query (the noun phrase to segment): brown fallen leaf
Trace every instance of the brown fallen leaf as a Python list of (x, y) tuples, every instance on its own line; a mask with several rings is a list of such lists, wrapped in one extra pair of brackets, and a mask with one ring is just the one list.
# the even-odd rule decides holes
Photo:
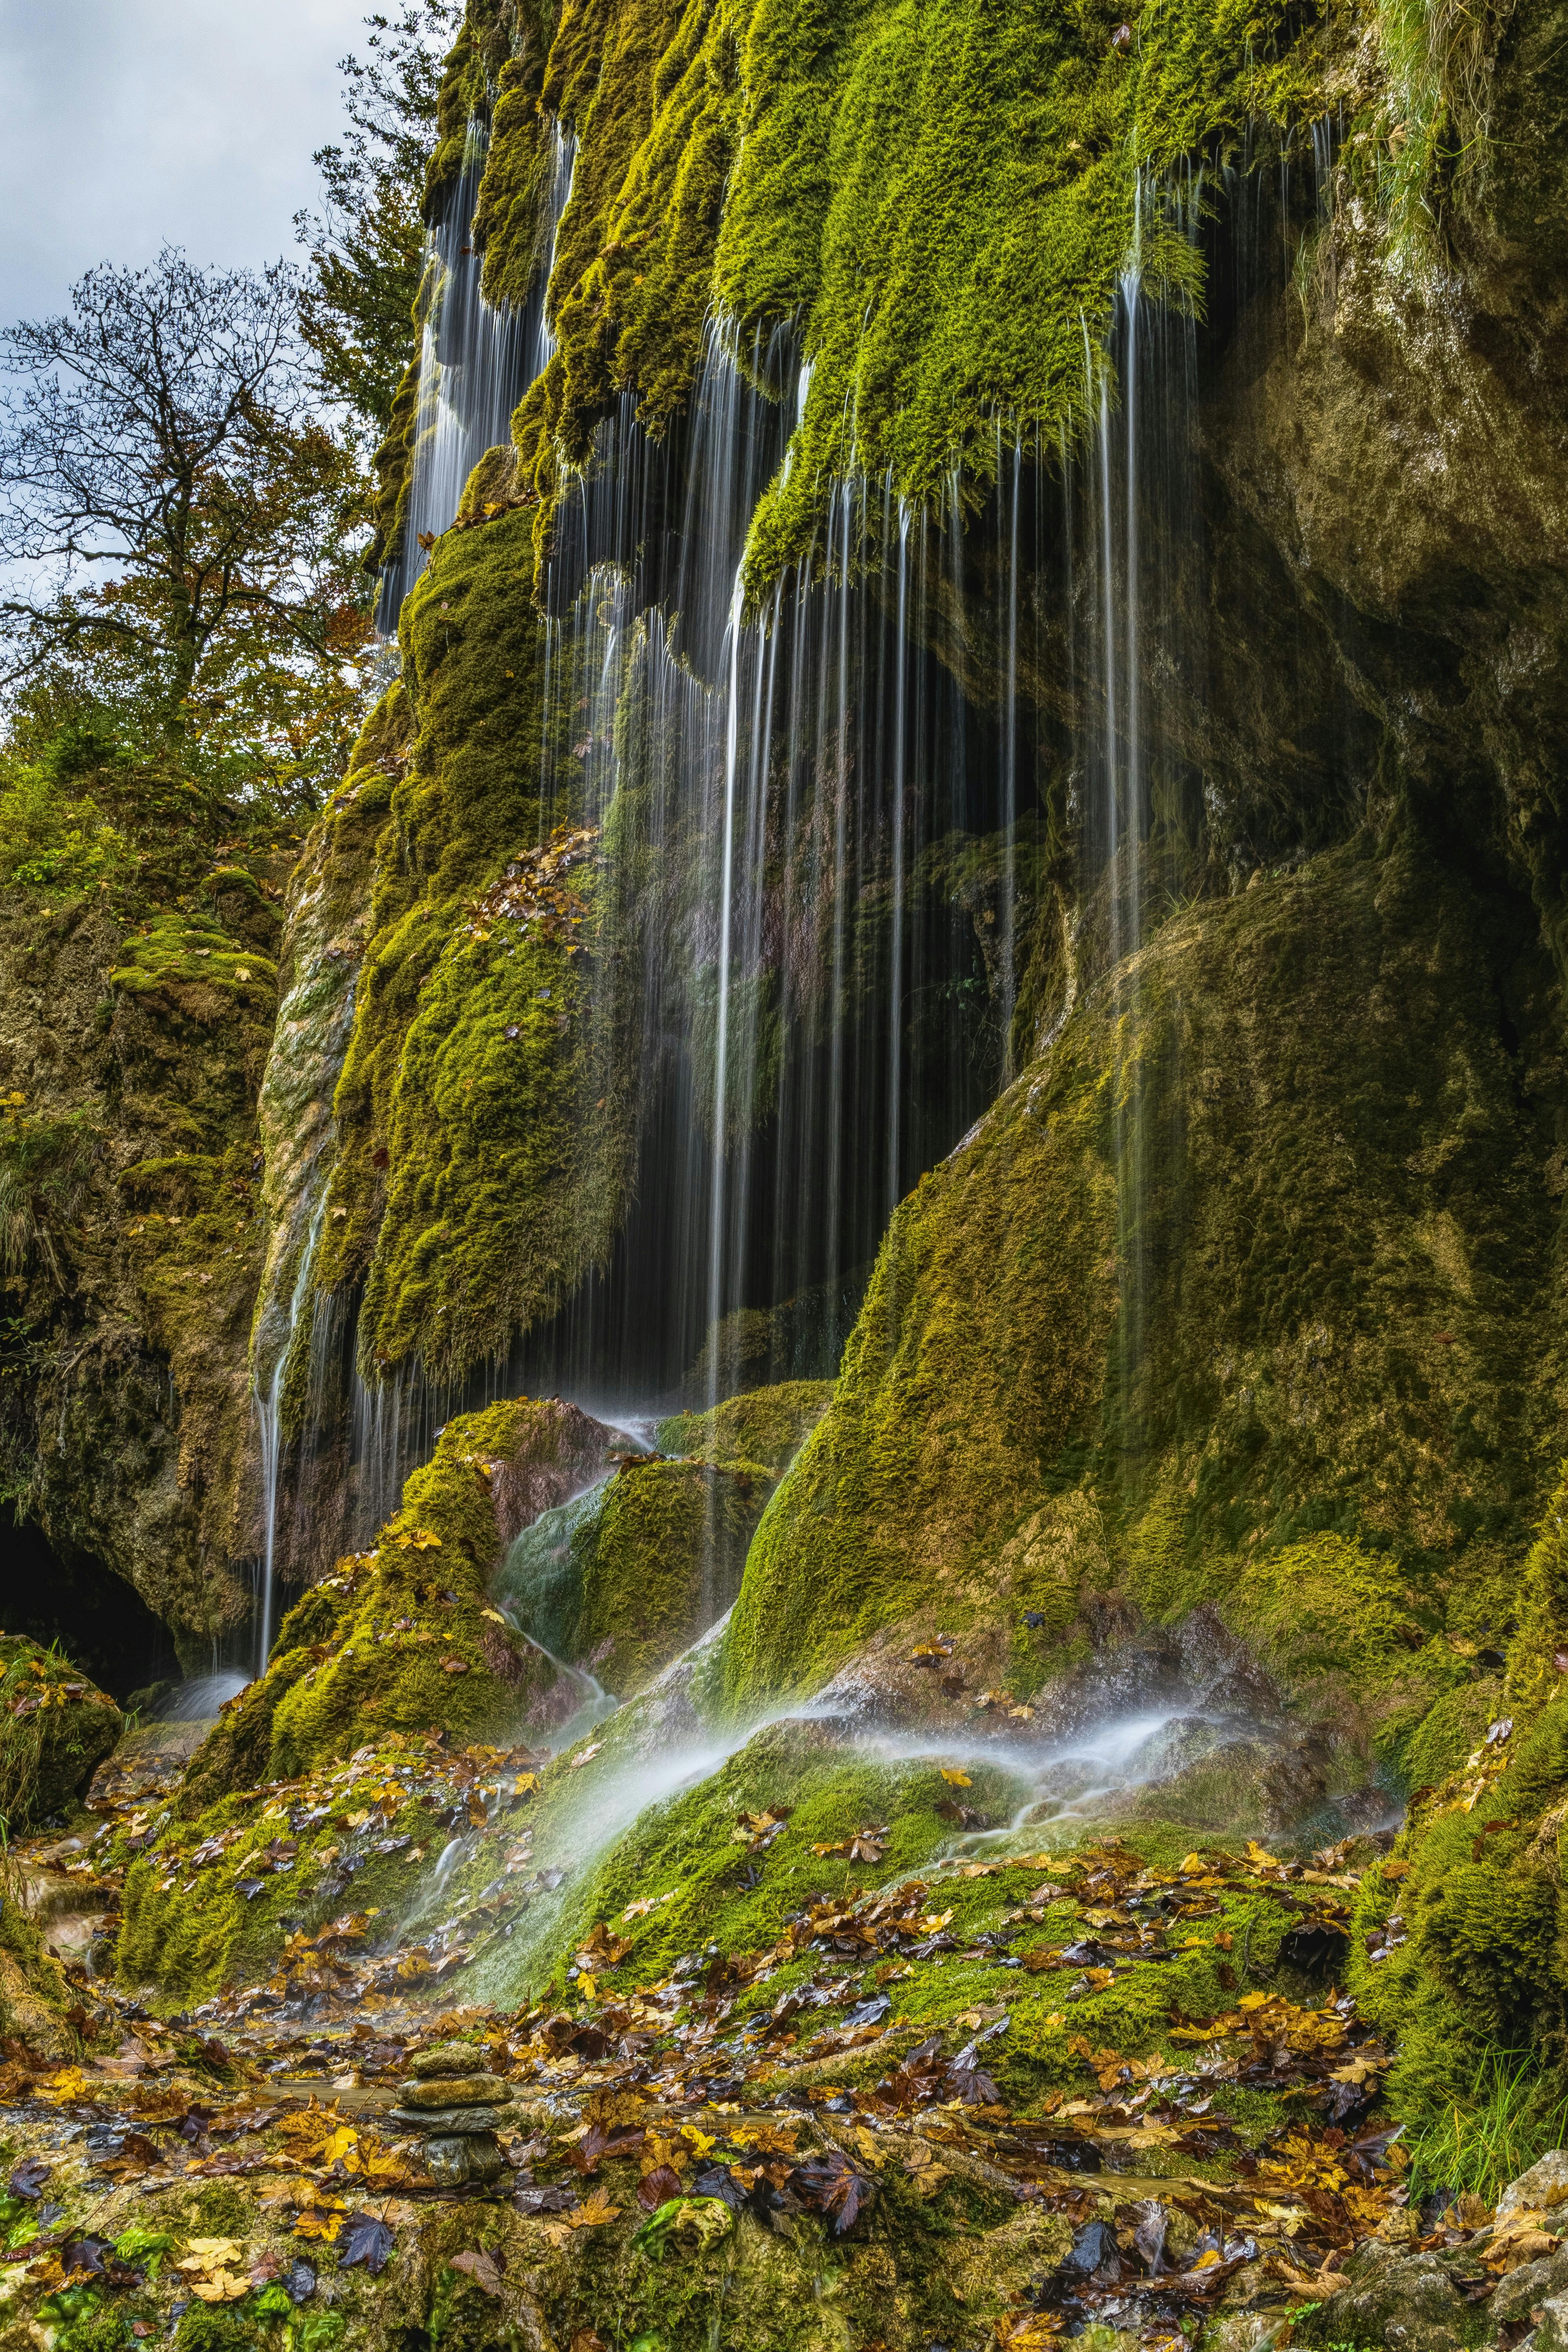
[(1320, 2301), (1346, 2288), (1351, 2283), (1346, 2275), (1330, 2270), (1326, 2267), (1316, 2273), (1310, 2273), (1300, 2271), (1281, 2257), (1272, 2257), (1270, 2268), (1293, 2293)]
[(501, 2274), (495, 2258), (489, 2252), (481, 2249), (467, 2251), (450, 2258), (450, 2268), (465, 2273), (485, 2293), (493, 2297), (499, 2297), (502, 2291)]

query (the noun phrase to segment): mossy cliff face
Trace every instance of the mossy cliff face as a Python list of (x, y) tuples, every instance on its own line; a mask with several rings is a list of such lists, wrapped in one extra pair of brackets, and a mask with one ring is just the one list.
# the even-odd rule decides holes
[(468, 531), (449, 533), (403, 608), (403, 686), (410, 714), (408, 750), (393, 772), (372, 768), (354, 795), (364, 815), (381, 816), (367, 940), (357, 983), (353, 1033), (336, 1097), (337, 1145), (314, 1286), (363, 1282), (359, 1352), (371, 1378), (416, 1356), (435, 1379), (455, 1379), (563, 1298), (607, 1252), (630, 1171), (625, 1047), (613, 986), (589, 989), (599, 934), (602, 878), (595, 835), (572, 834), (573, 810), (556, 803), (541, 849), (542, 646), (535, 614), (520, 590), (527, 518), (510, 513)]
[[(1364, 182), (1370, 162), (1386, 180), (1407, 173), (1423, 118), (1409, 93), (1411, 136), (1388, 147), (1349, 142), (1334, 173), (1329, 216), (1304, 236), (1293, 284), (1260, 294), (1237, 319), (1201, 426), (1211, 511), (1225, 518), (1214, 568), (1220, 578), (1256, 575), (1257, 551), (1268, 551), (1270, 585), (1211, 641), (1223, 669), (1210, 684), (1217, 714), (1247, 709), (1234, 680), (1268, 671), (1301, 705), (1294, 719), (1259, 706), (1250, 745), (1250, 835), (1265, 857), (1289, 799), (1322, 803), (1309, 783), (1313, 723), (1365, 734), (1365, 802), (1379, 821), (1399, 801), (1420, 807), (1429, 826), (1527, 879), (1560, 966), (1563, 956), (1561, 748), (1568, 724), (1568, 677), (1562, 657), (1568, 496), (1563, 387), (1568, 335), (1564, 285), (1563, 89), (1553, 61), (1568, 21), (1553, 0), (1538, 0), (1502, 25), (1490, 68), (1474, 78), (1491, 126), (1458, 169), (1434, 255), (1432, 199), (1409, 215), (1406, 238), (1390, 253), (1386, 220)], [(1310, 695), (1297, 666), (1320, 632), (1333, 645), (1337, 675)], [(1290, 614), (1295, 643), (1265, 649), (1274, 605)]]
[(1489, 895), (1412, 838), (1379, 856), (1345, 850), (1170, 920), (1128, 966), (1085, 992), (1054, 1047), (896, 1213), (830, 1408), (765, 1515), (725, 1649), (737, 1699), (803, 1687), (881, 1625), (921, 1612), (953, 1631), (980, 1611), (1037, 1609), (1065, 1628), (1079, 1601), (1072, 1557), (1030, 1532), (1080, 1487), (1108, 1508), (1116, 1570), (1145, 1612), (1173, 1617), (1211, 1600), (1299, 1691), (1333, 1684), (1381, 1716), (1435, 1698), (1463, 1670), (1447, 1640), (1498, 1641), (1556, 1444), (1558, 1056), (1554, 976), (1511, 899)]
[(248, 1549), (250, 1411), (245, 1343), (260, 1265), (257, 1101), (273, 1021), (282, 857), (205, 859), (193, 841), (185, 874), (169, 855), (84, 897), (40, 887), (10, 894), (0, 922), (0, 1091), (11, 1097), (0, 1145), (6, 1190), (5, 1309), (14, 1319), (5, 1406), (5, 1485), (62, 1556), (84, 1556), (125, 1579), (195, 1652), (249, 1609), (238, 1565)]
[[(1076, 431), (1095, 401), (1099, 353), (1119, 274), (1135, 246), (1148, 286), (1188, 296), (1202, 287), (1202, 261), (1158, 195), (1139, 204), (1139, 178), (1205, 144), (1228, 153), (1251, 121), (1297, 138), (1324, 106), (1330, 26), (1161, 0), (1119, 41), (1101, 14), (1073, 8), (981, 17), (965, 5), (910, 6), (889, 19), (852, 4), (801, 11), (762, 3), (683, 13), (651, 0), (623, 7), (601, 3), (563, 13), (544, 80), (544, 104), (575, 127), (580, 154), (550, 295), (562, 347), (516, 420), (522, 466), (549, 501), (562, 460), (582, 462), (594, 422), (617, 391), (635, 390), (649, 426), (660, 432), (689, 394), (710, 309), (733, 320), (743, 354), (786, 323), (798, 329), (813, 373), (790, 464), (765, 498), (752, 535), (753, 586), (812, 555), (831, 478), (861, 470), (917, 503), (933, 499), (956, 466), (977, 489), (994, 475), (1003, 436)], [(500, 121), (490, 170), (507, 170)]]

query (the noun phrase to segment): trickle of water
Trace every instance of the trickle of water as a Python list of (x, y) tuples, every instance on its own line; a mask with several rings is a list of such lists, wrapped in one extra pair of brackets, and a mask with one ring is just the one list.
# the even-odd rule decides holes
[(561, 222), (571, 191), (576, 142), (554, 122), (542, 245), (546, 258), (524, 307), (498, 310), (482, 294), (483, 255), (471, 239), (488, 146), (488, 130), (477, 120), (469, 123), (462, 171), (426, 238), (417, 406), (411, 475), (400, 551), (384, 572), (378, 618), (384, 634), (394, 635), (402, 599), (424, 565), (420, 534), (437, 536), (451, 525), (471, 470), (489, 449), (508, 442), (511, 412), (555, 351), (545, 299)]
[(256, 1607), (257, 1634), (256, 1674), (265, 1673), (272, 1639), (275, 1603), (283, 1391), (297, 1332), (308, 1306), (312, 1265), (325, 1212), (324, 1189), (316, 1203), (302, 1246), (289, 1308), (287, 1328), (264, 1393), (257, 1390), (256, 1405), (259, 1423), (263, 1512), (263, 1546)]
[(153, 1716), (153, 1721), (180, 1724), (205, 1723), (216, 1718), (224, 1705), (247, 1686), (249, 1677), (239, 1671), (219, 1672), (182, 1684), (158, 1705)]

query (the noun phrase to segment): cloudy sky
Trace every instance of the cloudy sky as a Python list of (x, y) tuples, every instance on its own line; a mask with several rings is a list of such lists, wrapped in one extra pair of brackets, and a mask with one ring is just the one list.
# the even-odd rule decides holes
[(137, 264), (153, 257), (163, 240), (184, 245), (196, 263), (258, 263), (292, 247), (291, 215), (316, 194), (310, 152), (336, 134), (340, 121), (336, 59), (361, 42), (362, 19), (374, 0), (0, 0), (0, 321), (61, 310), (68, 285), (99, 259)]

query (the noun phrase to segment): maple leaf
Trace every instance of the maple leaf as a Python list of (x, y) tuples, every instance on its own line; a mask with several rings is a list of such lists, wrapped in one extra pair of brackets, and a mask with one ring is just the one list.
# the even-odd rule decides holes
[(248, 2277), (220, 2269), (210, 2275), (192, 2280), (192, 2294), (210, 2305), (240, 2300), (251, 2291)]
[(396, 2239), (393, 2229), (385, 2221), (361, 2210), (342, 2215), (341, 2233), (336, 2240), (340, 2270), (363, 2264), (373, 2275), (379, 2275), (394, 2250)]
[(296, 2234), (309, 2238), (315, 2238), (329, 2243), (335, 2242), (343, 2227), (344, 2215), (342, 2210), (324, 2210), (318, 2207), (307, 2209), (300, 2213), (295, 2223)]
[(972, 1777), (962, 1769), (955, 1768), (940, 1768), (942, 1780), (950, 1786), (965, 1788), (973, 1785)]
[(789, 2186), (803, 2202), (826, 2213), (833, 2220), (835, 2233), (841, 2236), (851, 2227), (872, 2193), (873, 2185), (867, 2176), (858, 2171), (842, 2151), (833, 2150), (795, 2168), (789, 2177)]

